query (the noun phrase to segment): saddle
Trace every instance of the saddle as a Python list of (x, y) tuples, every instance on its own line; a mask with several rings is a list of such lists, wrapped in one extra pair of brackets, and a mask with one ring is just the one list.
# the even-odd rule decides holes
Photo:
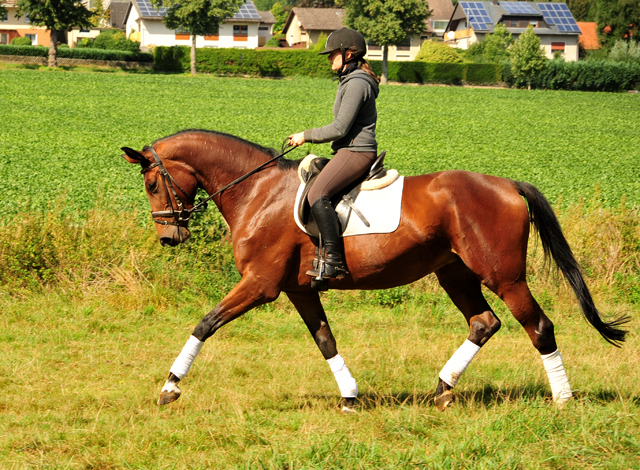
[[(387, 171), (384, 166), (386, 151), (382, 151), (376, 159), (369, 172), (331, 198), (331, 202), (338, 216), (340, 227), (340, 233), (343, 234), (348, 225), (349, 219), (354, 212), (368, 228), (370, 226), (369, 222), (361, 211), (356, 207), (356, 199), (361, 191), (366, 190), (380, 189), (393, 183), (398, 177), (398, 173), (395, 169)], [(314, 237), (318, 237), (319, 231), (311, 213), (310, 206), (307, 200), (308, 193), (313, 183), (321, 171), (330, 160), (326, 158), (318, 157), (314, 155), (308, 155), (301, 163), (298, 170), (298, 174), (304, 188), (296, 210), (297, 214), (307, 233)]]

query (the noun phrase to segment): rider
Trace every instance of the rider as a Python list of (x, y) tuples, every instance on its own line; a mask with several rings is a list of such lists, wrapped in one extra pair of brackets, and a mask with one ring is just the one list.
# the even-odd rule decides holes
[[(330, 201), (331, 197), (367, 172), (375, 161), (377, 150), (375, 134), (377, 115), (375, 100), (379, 92), (379, 79), (364, 58), (366, 51), (366, 43), (364, 37), (354, 29), (342, 28), (331, 33), (327, 39), (326, 48), (319, 54), (327, 54), (333, 70), (338, 73), (339, 81), (336, 99), (333, 107), (334, 121), (325, 127), (309, 129), (289, 136), (289, 143), (294, 146), (300, 146), (306, 142), (317, 143), (331, 142), (334, 156), (319, 174), (308, 193), (308, 198), (312, 214), (320, 231), (326, 254), (323, 278), (341, 277), (347, 272), (341, 249), (338, 217)], [(316, 277), (319, 275), (319, 271), (310, 271), (306, 274)]]

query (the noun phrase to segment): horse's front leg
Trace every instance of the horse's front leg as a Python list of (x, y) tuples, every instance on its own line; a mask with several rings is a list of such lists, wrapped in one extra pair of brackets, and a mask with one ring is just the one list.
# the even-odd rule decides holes
[(163, 387), (158, 401), (159, 405), (167, 404), (178, 399), (182, 393), (177, 383), (186, 376), (192, 364), (199, 353), (206, 340), (210, 337), (221, 327), (255, 307), (275, 300), (279, 296), (278, 288), (269, 289), (259, 283), (251, 275), (241, 280), (221, 302), (199, 322), (189, 339), (171, 368), (168, 379)]
[(288, 292), (287, 295), (301, 316), (334, 375), (344, 401), (343, 412), (354, 412), (355, 400), (358, 394), (357, 384), (348, 369), (343, 359), (338, 353), (335, 339), (332, 333), (318, 294), (317, 292), (310, 291), (305, 293), (295, 292)]

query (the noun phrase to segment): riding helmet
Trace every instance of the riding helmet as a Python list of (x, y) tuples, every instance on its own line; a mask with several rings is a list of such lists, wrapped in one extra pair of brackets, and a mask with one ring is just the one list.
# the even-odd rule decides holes
[(331, 33), (327, 39), (325, 49), (319, 54), (328, 54), (335, 50), (340, 50), (343, 52), (349, 49), (355, 51), (357, 56), (364, 56), (366, 53), (366, 42), (363, 36), (357, 31), (345, 27)]

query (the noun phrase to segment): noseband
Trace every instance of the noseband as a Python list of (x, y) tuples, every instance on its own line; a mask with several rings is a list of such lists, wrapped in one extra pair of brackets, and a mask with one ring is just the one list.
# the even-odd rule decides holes
[[(186, 192), (175, 180), (169, 173), (158, 156), (152, 145), (149, 148), (156, 162), (142, 169), (140, 173), (144, 174), (154, 168), (158, 167), (164, 183), (165, 192), (170, 203), (170, 210), (166, 211), (152, 211), (151, 214), (153, 219), (156, 224), (183, 227), (187, 226), (193, 213), (201, 212), (205, 210), (208, 206), (207, 202), (230, 187), (240, 182), (263, 169), (269, 164), (281, 157), (292, 151), (295, 147), (291, 147), (288, 143), (288, 139), (285, 139), (282, 148), (282, 153), (264, 163), (242, 176), (228, 184), (218, 191), (204, 199), (201, 199), (196, 205), (191, 208), (186, 208), (184, 203), (180, 198), (175, 190), (174, 184), (186, 198)], [(178, 207), (176, 211), (174, 208), (169, 193), (170, 190), (173, 195)], [(173, 221), (158, 220), (159, 217), (166, 218), (173, 218)], [(285, 151), (288, 146), (292, 148)]]

